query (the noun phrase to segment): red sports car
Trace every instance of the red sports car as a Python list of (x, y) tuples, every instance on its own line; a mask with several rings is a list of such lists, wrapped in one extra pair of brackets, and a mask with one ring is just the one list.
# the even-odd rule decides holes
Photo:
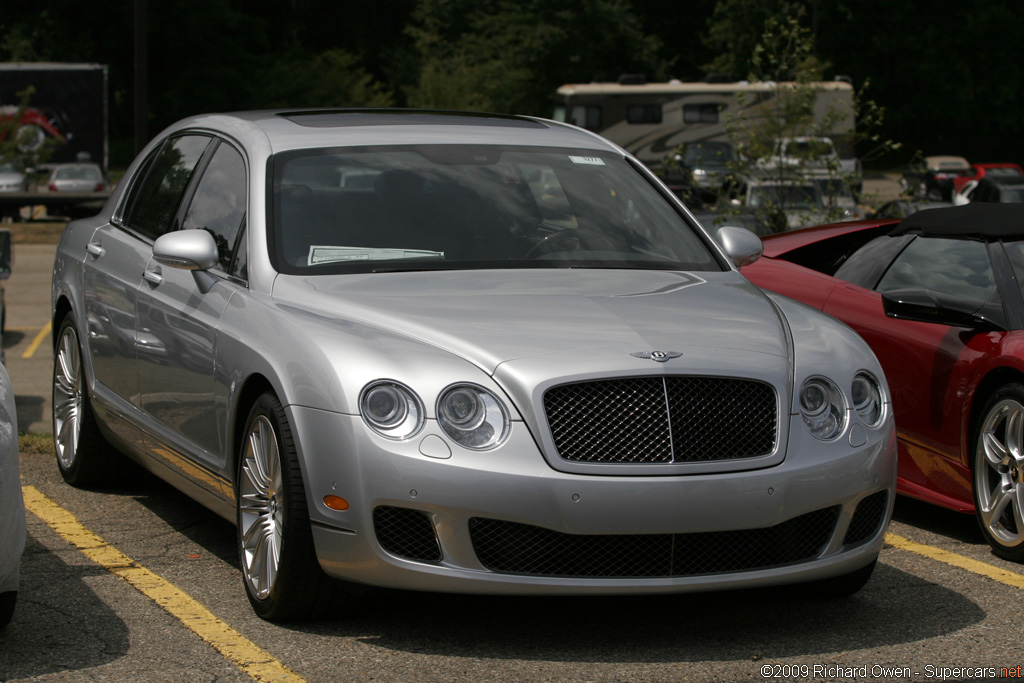
[(898, 493), (963, 512), (976, 512), (984, 535), (999, 557), (1024, 562), (1024, 264), (1024, 204), (972, 204), (958, 207), (923, 210), (900, 221), (882, 220), (836, 224), (765, 237), (764, 257), (742, 270), (755, 284), (798, 300), (841, 319), (866, 339), (881, 362), (891, 388), (899, 441)]

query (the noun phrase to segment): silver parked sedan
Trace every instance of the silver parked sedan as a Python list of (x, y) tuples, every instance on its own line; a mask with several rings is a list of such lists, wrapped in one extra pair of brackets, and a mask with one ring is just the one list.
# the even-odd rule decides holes
[(856, 591), (869, 579), (893, 505), (896, 453), (888, 386), (871, 350), (834, 318), (753, 287), (736, 268), (760, 255), (760, 240), (740, 228), (721, 228), (717, 244), (658, 180), (619, 148), (581, 129), (540, 119), (451, 113), (317, 110), (199, 116), (173, 125), (141, 152), (99, 217), (69, 223), (58, 248), (53, 278), (54, 429), (59, 470), (73, 486), (100, 485), (118, 472), (117, 449), (234, 523), (246, 592), (257, 614), (268, 619), (289, 619), (328, 609), (358, 584), (467, 593), (562, 594), (660, 593), (802, 583), (835, 595)]

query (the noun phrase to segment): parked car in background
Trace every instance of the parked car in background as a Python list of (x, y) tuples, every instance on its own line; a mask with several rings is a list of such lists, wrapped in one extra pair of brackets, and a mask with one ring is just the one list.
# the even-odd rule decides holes
[(767, 216), (766, 223), (775, 224), (777, 220), (771, 217), (780, 214), (784, 215), (787, 230), (829, 222), (830, 218), (829, 209), (821, 192), (816, 184), (808, 180), (751, 180), (747, 183), (746, 196), (746, 206), (755, 212)]
[(26, 192), (28, 188), (28, 178), (25, 167), (17, 160), (12, 160), (0, 164), (0, 192)]
[(1024, 205), (972, 203), (966, 206), (920, 211), (901, 221), (881, 220), (826, 226), (765, 238), (764, 258), (742, 269), (745, 275), (761, 287), (802, 301), (847, 323), (872, 346), (890, 380), (899, 441), (899, 493), (944, 507), (976, 514), (985, 538), (999, 557), (1024, 562), (1024, 454), (1020, 448), (1024, 406)]
[(774, 152), (767, 157), (758, 161), (758, 167), (765, 171), (773, 171), (784, 170), (792, 173), (821, 175), (843, 178), (856, 196), (861, 193), (863, 182), (863, 175), (860, 160), (855, 157), (841, 157), (832, 139), (827, 137), (796, 137), (777, 139)]
[(856, 197), (848, 182), (844, 177), (831, 173), (808, 174), (807, 179), (817, 186), (822, 196), (825, 206), (829, 209), (830, 219), (835, 220), (856, 220), (862, 218), (864, 213), (857, 201)]
[(954, 195), (954, 203), (958, 205), (974, 202), (1013, 203), (1019, 203), (1024, 202), (1024, 176), (996, 176), (988, 175), (980, 179), (968, 182), (961, 191)]
[(912, 197), (948, 202), (952, 202), (955, 178), (965, 177), (971, 173), (971, 166), (965, 158), (956, 156), (930, 156), (912, 164), (905, 169), (901, 178), (901, 186), (903, 193)]
[(717, 191), (724, 190), (727, 195), (739, 185), (735, 177), (734, 165), (739, 161), (734, 147), (731, 143), (722, 141), (702, 141), (687, 143), (681, 146), (672, 159), (680, 171), (687, 175), (687, 179), (700, 188)]
[[(81, 486), (103, 482), (118, 464), (109, 443), (235, 524), (244, 588), (257, 615), (284, 620), (332, 610), (354, 583), (433, 591), (548, 595), (677, 592), (801, 583), (816, 592), (847, 594), (865, 585), (883, 545), (895, 487), (895, 435), (885, 377), (864, 340), (829, 316), (753, 287), (737, 270), (760, 254), (761, 241), (745, 229), (720, 227), (717, 243), (653, 174), (614, 144), (574, 126), (534, 118), (455, 113), (313, 110), (198, 116), (170, 126), (143, 150), (98, 217), (69, 223), (58, 246), (53, 275), (54, 428), (58, 469), (68, 483)], [(91, 338), (89, 320), (114, 311), (164, 344), (159, 358)], [(309, 179), (342, 177), (350, 169), (375, 176), (353, 188)]]
[(19, 449), (16, 406), (10, 378), (5, 367), (0, 364), (0, 630), (4, 629), (12, 619), (17, 600), (20, 578), (21, 557), (26, 543), (26, 522), (19, 467)]
[(102, 169), (97, 163), (69, 163), (59, 164), (54, 167), (47, 182), (47, 187), (50, 192), (106, 192), (110, 190), (110, 183)]
[(1024, 170), (1020, 165), (1012, 163), (980, 163), (970, 165), (970, 171), (967, 175), (953, 177), (954, 188), (954, 192), (961, 192), (966, 184), (970, 181), (975, 180), (979, 180), (984, 177), (989, 177), (994, 179), (1001, 178), (1005, 178), (1024, 177)]
[(937, 208), (946, 208), (954, 205), (949, 202), (933, 201), (902, 198), (886, 202), (880, 206), (876, 211), (871, 212), (865, 217), (873, 219), (889, 218), (892, 219), (901, 219), (919, 211)]

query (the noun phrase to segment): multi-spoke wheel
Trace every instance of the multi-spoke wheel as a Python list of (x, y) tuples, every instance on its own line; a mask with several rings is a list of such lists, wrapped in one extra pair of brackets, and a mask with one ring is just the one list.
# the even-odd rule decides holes
[(68, 314), (60, 326), (55, 349), (52, 398), (54, 445), (60, 472), (66, 482), (79, 487), (99, 484), (109, 481), (116, 465), (115, 459), (98, 428), (90, 406), (82, 362), (81, 350), (73, 316)]
[(311, 616), (329, 608), (335, 585), (323, 572), (316, 558), (302, 478), (293, 438), (283, 407), (273, 394), (265, 393), (257, 400), (249, 414), (239, 455), (237, 487), (237, 535), (240, 561), (247, 595), (256, 613), (264, 619), (275, 621)]
[(999, 389), (986, 404), (975, 438), (973, 466), (973, 487), (978, 519), (983, 533), (996, 555), (1014, 561), (1024, 561), (1024, 386), (1012, 384)]

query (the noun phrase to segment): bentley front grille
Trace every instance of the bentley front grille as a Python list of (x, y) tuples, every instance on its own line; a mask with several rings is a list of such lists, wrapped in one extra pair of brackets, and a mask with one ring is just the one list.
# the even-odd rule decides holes
[(778, 410), (776, 393), (771, 385), (761, 381), (729, 378), (685, 376), (625, 378), (584, 382), (553, 387), (544, 394), (544, 406), (556, 448), (561, 458), (572, 462), (654, 464), (732, 460), (768, 455), (774, 452), (778, 436)]

